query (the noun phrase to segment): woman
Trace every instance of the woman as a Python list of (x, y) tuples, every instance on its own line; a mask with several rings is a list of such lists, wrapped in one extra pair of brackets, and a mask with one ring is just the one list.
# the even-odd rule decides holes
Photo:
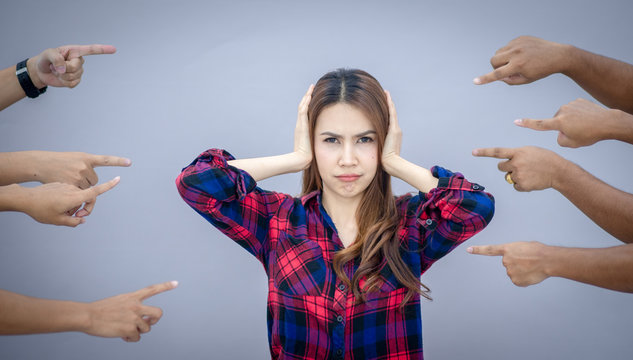
[[(465, 180), (462, 175), (437, 167), (427, 170), (399, 157), (401, 134), (394, 105), (389, 95), (372, 76), (361, 70), (340, 69), (323, 76), (304, 96), (299, 106), (293, 152), (277, 156), (236, 160), (226, 151), (214, 149), (204, 152), (183, 171), (176, 181), (181, 196), (202, 216), (260, 260), (269, 276), (268, 329), (271, 354), (273, 359), (375, 359), (423, 358), (420, 295), (428, 298), (428, 290), (419, 279), (432, 263), (485, 227), (493, 216), (494, 204), (492, 196), (482, 191), (483, 187)], [(274, 175), (303, 171), (303, 193), (300, 198), (256, 188), (256, 182)], [(404, 180), (419, 191), (418, 195), (392, 196), (390, 181), (392, 175)]]

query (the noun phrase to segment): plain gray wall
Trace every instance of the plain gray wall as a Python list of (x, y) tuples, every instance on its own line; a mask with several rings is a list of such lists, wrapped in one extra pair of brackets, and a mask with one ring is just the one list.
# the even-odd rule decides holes
[[(404, 134), (402, 156), (422, 166), (443, 165), (485, 186), (496, 198), (496, 214), (489, 227), (466, 243), (473, 245), (529, 240), (564, 246), (606, 247), (619, 244), (554, 190), (520, 194), (506, 183), (494, 160), (470, 156), (473, 147), (535, 145), (553, 150), (622, 190), (633, 192), (632, 146), (611, 141), (576, 150), (557, 147), (555, 132), (540, 133), (517, 127), (511, 121), (521, 117), (549, 118), (563, 105), (579, 97), (591, 98), (569, 79), (558, 74), (527, 86), (511, 87), (501, 83), (475, 87), (471, 79), (490, 70), (489, 60), (496, 50), (517, 36), (527, 34), (570, 44), (633, 63), (631, 1), (392, 1), (68, 1), (7, 1), (0, 11), (1, 67), (7, 67), (46, 48), (69, 44), (105, 43), (118, 47), (115, 55), (87, 57), (82, 83), (74, 90), (52, 88), (38, 100), (25, 99), (0, 113), (0, 151), (30, 150), (78, 151), (125, 156), (134, 160), (131, 168), (98, 168), (101, 182), (121, 174), (120, 185), (100, 197), (87, 223), (74, 229), (40, 224), (21, 213), (0, 213), (0, 288), (38, 297), (90, 301), (134, 290), (161, 281), (180, 280), (180, 288), (145, 301), (164, 310), (164, 317), (138, 344), (74, 333), (0, 337), (0, 359), (269, 359), (266, 324), (266, 278), (261, 264), (200, 217), (180, 199), (173, 181), (183, 167), (209, 147), (224, 147), (238, 157), (280, 154), (291, 150), (297, 105), (309, 84), (336, 67), (354, 67), (369, 71), (392, 93)], [(421, 279), (431, 288), (434, 301), (422, 303), (425, 355), (430, 359), (629, 359), (633, 356), (631, 296), (561, 279), (550, 279), (526, 289), (513, 286), (499, 259), (469, 255), (463, 245), (433, 266)], [(300, 190), (298, 174), (263, 181), (262, 187), (295, 194)], [(396, 180), (395, 193), (411, 191), (406, 184)]]

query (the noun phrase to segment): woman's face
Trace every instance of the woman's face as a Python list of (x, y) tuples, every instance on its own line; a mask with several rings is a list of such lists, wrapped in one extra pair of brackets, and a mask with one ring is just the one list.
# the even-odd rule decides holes
[(314, 137), (314, 155), (317, 163), (317, 167), (323, 183), (323, 191), (328, 197), (351, 198), (360, 197), (373, 179), (377, 171), (378, 161), (377, 135), (375, 129), (368, 118), (358, 109), (348, 104), (338, 103), (327, 107), (322, 111), (316, 121)]

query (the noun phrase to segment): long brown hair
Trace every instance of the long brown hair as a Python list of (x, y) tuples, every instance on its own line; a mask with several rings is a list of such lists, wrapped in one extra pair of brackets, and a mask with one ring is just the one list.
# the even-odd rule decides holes
[[(380, 288), (380, 268), (385, 260), (398, 281), (409, 289), (401, 305), (405, 304), (417, 293), (427, 298), (429, 290), (411, 271), (401, 258), (400, 245), (397, 235), (399, 220), (395, 200), (391, 190), (391, 177), (381, 165), (382, 148), (387, 134), (389, 122), (389, 113), (386, 95), (378, 81), (365, 71), (354, 69), (338, 69), (322, 76), (316, 83), (308, 109), (308, 115), (312, 152), (314, 153), (314, 134), (317, 120), (320, 114), (325, 108), (338, 103), (348, 104), (360, 110), (370, 120), (376, 131), (378, 167), (374, 178), (364, 192), (356, 213), (358, 232), (356, 239), (350, 246), (336, 253), (333, 260), (334, 269), (338, 277), (352, 289), (357, 299), (365, 302), (365, 294)], [(303, 174), (302, 194), (323, 189), (322, 183), (315, 157)], [(360, 257), (360, 265), (350, 281), (343, 270), (345, 264)], [(365, 277), (364, 288), (360, 289), (359, 280)]]

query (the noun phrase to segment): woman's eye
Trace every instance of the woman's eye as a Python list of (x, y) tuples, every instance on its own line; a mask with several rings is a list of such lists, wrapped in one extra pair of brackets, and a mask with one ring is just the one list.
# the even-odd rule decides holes
[(362, 137), (358, 140), (360, 144), (361, 143), (369, 143), (373, 142), (373, 139), (370, 137)]
[(337, 139), (333, 137), (329, 137), (329, 138), (324, 139), (324, 142), (329, 143), (336, 143), (337, 141)]

